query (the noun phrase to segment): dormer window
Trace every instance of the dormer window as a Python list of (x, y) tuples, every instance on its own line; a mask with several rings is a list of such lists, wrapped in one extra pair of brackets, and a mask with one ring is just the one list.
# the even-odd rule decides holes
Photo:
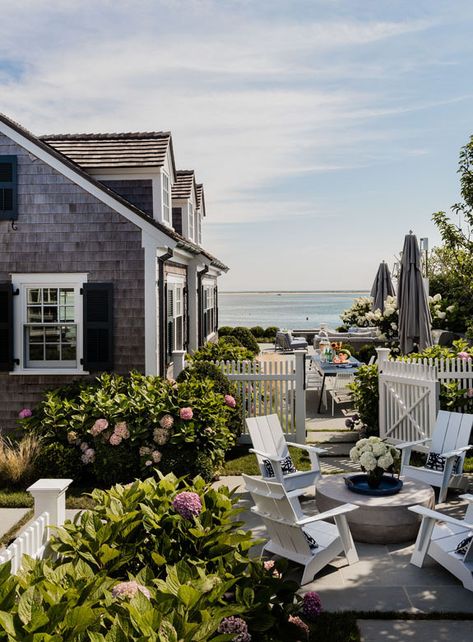
[(188, 230), (189, 238), (190, 240), (194, 240), (194, 213), (193, 206), (190, 202), (189, 206), (188, 215)]
[(171, 224), (170, 213), (170, 185), (169, 176), (163, 171), (163, 220), (167, 223)]
[(17, 219), (17, 160), (16, 156), (0, 156), (0, 220), (12, 220)]

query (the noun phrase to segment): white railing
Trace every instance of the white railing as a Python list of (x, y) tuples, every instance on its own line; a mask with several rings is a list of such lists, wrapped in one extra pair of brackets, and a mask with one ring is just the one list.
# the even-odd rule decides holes
[(0, 564), (11, 561), (11, 573), (15, 574), (20, 570), (24, 554), (40, 560), (45, 554), (50, 536), (51, 526), (61, 526), (65, 520), (65, 492), (73, 480), (68, 479), (40, 479), (28, 489), (34, 500), (34, 521), (8, 546), (6, 550), (0, 553)]
[[(235, 383), (239, 395), (242, 401), (243, 411), (245, 418), (277, 413), (281, 422), (286, 438), (301, 443), (305, 443), (305, 422), (306, 416), (305, 393), (305, 364), (306, 350), (296, 350), (294, 360), (260, 361), (223, 361), (215, 363), (230, 380)], [(241, 441), (249, 441), (245, 426)]]
[(34, 558), (42, 559), (49, 537), (48, 533), (50, 522), (50, 515), (46, 512), (41, 515), (20, 535), (15, 540), (4, 552), (0, 554), (0, 565), (11, 560), (11, 573), (15, 574), (20, 570), (22, 558), (25, 554)]

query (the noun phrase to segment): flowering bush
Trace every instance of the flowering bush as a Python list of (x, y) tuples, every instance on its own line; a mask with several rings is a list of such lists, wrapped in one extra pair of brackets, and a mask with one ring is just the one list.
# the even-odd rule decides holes
[(351, 307), (341, 313), (340, 317), (346, 329), (353, 327), (373, 327), (378, 324), (375, 323), (378, 317), (372, 311), (372, 307), (373, 301), (372, 297), (360, 297), (355, 299)]
[(372, 435), (371, 437), (362, 439), (356, 442), (355, 446), (350, 451), (350, 459), (355, 463), (359, 463), (362, 469), (368, 473), (372, 473), (378, 468), (384, 471), (393, 471), (395, 465), (399, 464), (400, 456), (400, 451), (393, 446), (386, 443), (378, 437)]
[[(230, 395), (218, 391), (213, 381), (207, 378), (190, 378), (178, 383), (155, 377), (148, 377), (132, 372), (128, 378), (103, 373), (95, 382), (69, 386), (47, 393), (31, 415), (20, 420), (26, 432), (43, 437), (44, 449), (55, 443), (59, 447), (50, 453), (69, 451), (77, 462), (78, 476), (74, 465), (74, 479), (86, 478), (88, 483), (110, 484), (118, 481), (124, 482), (149, 474), (150, 467), (157, 467), (166, 472), (175, 472), (179, 475), (200, 473), (210, 480), (222, 464), (225, 452), (235, 443), (235, 437), (229, 428), (237, 406), (229, 402)], [(50, 456), (48, 473), (57, 477)], [(58, 460), (58, 471), (69, 476)]]
[(176, 495), (172, 505), (179, 514), (186, 519), (191, 519), (201, 513), (202, 509), (202, 505), (198, 493), (185, 491)]
[[(133, 642), (193, 641), (231, 640), (265, 642), (306, 640), (314, 618), (320, 611), (320, 600), (303, 599), (297, 594), (298, 584), (287, 579), (287, 562), (279, 559), (275, 564), (278, 574), (266, 570), (260, 559), (249, 558), (248, 552), (256, 542), (250, 532), (241, 530), (241, 522), (237, 521), (236, 497), (225, 487), (215, 490), (196, 477), (192, 487), (170, 475), (122, 486), (118, 485), (107, 491), (94, 491), (95, 509), (81, 513), (54, 533), (51, 543), (53, 556), (41, 561), (26, 559), (21, 577), (10, 575), (9, 564), (0, 566), (0, 639), (32, 640), (30, 628), (34, 626), (34, 639), (88, 640), (96, 642), (112, 639)], [(190, 521), (173, 509), (176, 498), (185, 493), (192, 493), (198, 496), (203, 510)]]

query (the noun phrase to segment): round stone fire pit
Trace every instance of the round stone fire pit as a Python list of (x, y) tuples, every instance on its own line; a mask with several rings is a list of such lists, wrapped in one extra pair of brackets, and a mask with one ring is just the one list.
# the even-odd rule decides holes
[(377, 497), (353, 493), (345, 485), (345, 475), (331, 475), (323, 477), (316, 485), (316, 502), (318, 510), (322, 512), (336, 507), (346, 503), (356, 504), (359, 508), (347, 514), (347, 518), (354, 541), (383, 544), (391, 544), (409, 542), (416, 538), (421, 519), (419, 515), (408, 510), (409, 506), (420, 505), (430, 508), (435, 508), (435, 495), (431, 486), (407, 477), (403, 478), (403, 486), (401, 491), (394, 495)]

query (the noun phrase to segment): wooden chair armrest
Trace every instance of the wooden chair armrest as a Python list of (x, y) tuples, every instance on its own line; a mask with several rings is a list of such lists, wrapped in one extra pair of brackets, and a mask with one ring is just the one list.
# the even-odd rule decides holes
[(429, 509), (423, 506), (414, 506), (408, 507), (408, 510), (419, 514), (423, 517), (433, 519), (436, 521), (441, 521), (467, 529), (473, 529), (473, 523), (466, 522), (466, 521), (451, 517), (440, 512)]
[(308, 445), (299, 444), (292, 442), (287, 442), (287, 445), (296, 448), (301, 449), (318, 454), (322, 454), (326, 452), (327, 452), (326, 449), (316, 447)]
[(296, 525), (303, 526), (311, 523), (316, 521), (328, 519), (334, 517), (350, 512), (359, 508), (357, 505), (350, 504), (348, 503), (330, 510), (305, 518), (295, 521)]
[(285, 458), (276, 457), (274, 456), (259, 450), (253, 448), (248, 450), (250, 451), (248, 452), (253, 453), (259, 455), (273, 462), (277, 462), (279, 463), (285, 460), (283, 459)]
[(426, 438), (424, 439), (418, 440), (410, 442), (407, 442), (395, 445), (396, 448), (401, 450), (406, 448), (416, 446), (414, 445), (419, 445), (431, 440), (430, 438)]
[(441, 453), (441, 456), (446, 458), (450, 458), (456, 456), (458, 456), (472, 448), (473, 447), (469, 445), (469, 446), (460, 447), (454, 450), (450, 451), (446, 453)]

